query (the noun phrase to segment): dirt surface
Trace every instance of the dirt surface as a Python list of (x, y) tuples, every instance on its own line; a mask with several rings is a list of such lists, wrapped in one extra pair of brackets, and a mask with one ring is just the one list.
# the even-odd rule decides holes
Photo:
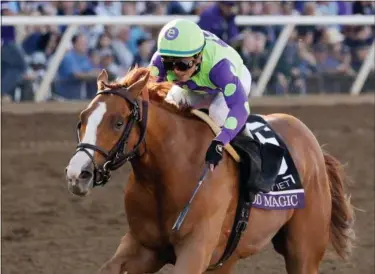
[[(29, 273), (52, 274), (73, 273), (78, 274), (95, 273), (102, 263), (112, 255), (116, 248), (122, 235), (127, 231), (126, 217), (124, 213), (122, 191), (128, 170), (127, 166), (116, 172), (111, 182), (103, 188), (95, 189), (92, 195), (84, 199), (75, 197), (68, 192), (64, 176), (64, 170), (74, 150), (75, 142), (75, 129), (77, 113), (71, 114), (61, 114), (45, 113), (22, 115), (2, 113), (2, 274)], [(367, 274), (374, 273), (374, 104), (369, 104), (356, 105), (283, 107), (253, 107), (252, 112), (261, 113), (286, 112), (298, 117), (312, 129), (321, 144), (326, 144), (325, 148), (341, 161), (347, 164), (347, 171), (356, 183), (349, 188), (353, 204), (362, 211), (356, 211), (357, 218), (355, 227), (358, 237), (358, 243), (351, 260), (345, 263), (328, 254), (321, 266), (320, 273), (336, 273), (347, 274), (358, 273)], [(241, 274), (285, 273), (283, 259), (269, 245), (263, 252), (240, 262), (234, 273)], [(167, 266), (159, 273), (166, 273), (171, 266)]]

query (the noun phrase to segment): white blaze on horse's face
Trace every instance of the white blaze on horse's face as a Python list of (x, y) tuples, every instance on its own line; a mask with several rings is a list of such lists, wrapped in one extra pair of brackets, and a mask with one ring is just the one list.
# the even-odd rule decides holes
[[(83, 151), (79, 151), (72, 157), (66, 170), (66, 175), (68, 182), (68, 187), (70, 191), (74, 194), (82, 196), (86, 195), (89, 191), (90, 187), (92, 187), (93, 173), (93, 167), (92, 162), (89, 156)], [(97, 130), (107, 110), (105, 102), (99, 102), (88, 118), (86, 130), (82, 139), (81, 142), (96, 145), (97, 137)], [(94, 151), (90, 149), (89, 151), (92, 156)], [(90, 172), (92, 176), (87, 176)]]

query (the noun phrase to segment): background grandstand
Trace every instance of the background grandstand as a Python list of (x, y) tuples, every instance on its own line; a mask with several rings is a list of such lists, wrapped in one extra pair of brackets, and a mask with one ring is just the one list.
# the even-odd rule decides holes
[[(315, 1), (250, 2), (195, 2), (191, 1), (183, 2), (176, 1), (166, 2), (126, 2), (104, 1), (71, 2), (59, 1), (18, 2), (14, 1), (1, 1), (1, 15), (55, 16), (90, 15), (103, 17), (116, 16), (151, 15), (155, 16), (172, 15), (199, 15), (198, 24), (204, 29), (211, 31), (238, 50), (253, 75), (253, 89), (256, 89), (257, 83), (282, 30), (284, 25), (267, 25), (239, 26), (235, 21), (236, 16), (247, 15), (283, 15), (289, 17), (293, 15), (305, 16), (324, 15), (328, 16), (361, 14), (366, 15), (375, 15), (375, 2), (357, 1), (352, 2), (334, 1), (319, 2)], [(264, 95), (306, 94), (319, 93), (348, 93), (350, 88), (370, 50), (374, 40), (374, 25), (337, 25), (297, 25), (290, 35), (265, 89)], [(112, 79), (123, 76), (132, 65), (147, 66), (150, 59), (156, 48), (156, 39), (161, 26), (115, 25), (92, 24), (79, 26), (70, 40), (49, 89), (48, 96), (42, 100), (79, 100), (92, 98), (96, 92), (96, 77), (101, 69), (106, 68)], [(45, 76), (46, 70), (55, 53), (62, 36), (67, 30), (68, 25), (40, 25), (20, 26), (2, 25), (2, 81), (1, 91), (2, 99), (6, 101), (20, 101), (33, 100)], [(370, 91), (375, 86), (374, 67), (361, 91)]]

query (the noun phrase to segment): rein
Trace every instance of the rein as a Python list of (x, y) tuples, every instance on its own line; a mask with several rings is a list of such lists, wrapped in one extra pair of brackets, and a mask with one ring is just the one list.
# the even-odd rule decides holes
[[(138, 100), (131, 97), (130, 93), (128, 93), (126, 88), (120, 88), (122, 89), (99, 91), (96, 96), (101, 95), (110, 95), (112, 94), (120, 97), (131, 105), (131, 113), (128, 121), (120, 138), (114, 147), (108, 152), (98, 146), (87, 143), (82, 143), (79, 136), (81, 125), (81, 121), (77, 125), (77, 135), (78, 143), (76, 153), (82, 151), (88, 155), (92, 162), (94, 167), (93, 187), (98, 186), (103, 186), (110, 180), (111, 176), (110, 172), (117, 169), (137, 156), (138, 150), (141, 144), (145, 140), (148, 112), (148, 102), (140, 99)], [(128, 143), (128, 139), (133, 128), (136, 123), (140, 124), (141, 133), (138, 141), (134, 148), (129, 152), (125, 151)], [(100, 153), (105, 158), (105, 162), (102, 166), (98, 166), (94, 159), (94, 156), (90, 154), (89, 150)], [(140, 104), (142, 104), (142, 109), (140, 108)]]

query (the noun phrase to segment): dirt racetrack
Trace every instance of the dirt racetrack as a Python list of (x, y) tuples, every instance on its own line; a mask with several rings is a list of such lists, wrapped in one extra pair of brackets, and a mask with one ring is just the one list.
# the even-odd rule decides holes
[[(127, 230), (126, 217), (124, 213), (122, 192), (129, 166), (128, 165), (113, 174), (113, 179), (105, 187), (94, 190), (91, 196), (84, 199), (75, 197), (68, 192), (63, 172), (75, 148), (75, 129), (77, 113), (63, 114), (59, 113), (17, 114), (7, 112), (2, 114), (2, 274), (26, 273), (39, 274), (80, 274), (95, 273), (101, 264), (113, 254), (121, 237)], [(374, 274), (374, 102), (367, 104), (324, 106), (291, 106), (253, 107), (251, 112), (263, 114), (277, 112), (289, 113), (298, 117), (312, 129), (321, 144), (326, 144), (325, 148), (341, 161), (347, 164), (347, 171), (356, 183), (348, 188), (353, 204), (357, 207), (355, 228), (358, 238), (357, 246), (350, 261), (344, 264), (329, 252), (321, 266), (320, 273), (361, 274)], [(286, 273), (283, 260), (269, 245), (263, 252), (240, 262), (236, 268), (235, 273), (242, 274)], [(159, 273), (166, 273), (171, 266), (167, 266)]]

